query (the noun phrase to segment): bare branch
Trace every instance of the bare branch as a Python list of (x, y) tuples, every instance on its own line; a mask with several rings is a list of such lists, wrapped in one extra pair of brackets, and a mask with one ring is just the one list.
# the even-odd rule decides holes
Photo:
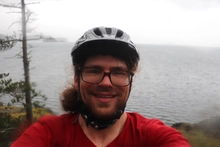
[(35, 4), (40, 4), (40, 2), (34, 2), (30, 3), (26, 3), (26, 5)]
[(29, 23), (27, 22), (31, 23), (35, 21), (36, 19), (32, 17), (35, 17), (36, 15), (34, 12), (27, 8), (26, 17), (26, 23)]
[(13, 11), (11, 12), (5, 12), (8, 13), (22, 13), (20, 12)]
[(26, 24), (28, 22), (30, 18), (33, 13), (34, 12), (32, 12), (28, 10), (26, 13)]
[(21, 23), (21, 21), (18, 21), (14, 22), (7, 28), (10, 29), (10, 27), (16, 23)]
[(12, 8), (17, 8), (21, 9), (21, 7), (10, 5), (0, 4), (0, 6)]
[(12, 57), (5, 57), (5, 59), (11, 59), (16, 57), (21, 58), (22, 58), (22, 54), (21, 56), (22, 52), (20, 52), (18, 53)]
[[(6, 43), (15, 42), (22, 42), (24, 40), (20, 39), (11, 39), (13, 40), (8, 40), (2, 41)], [(37, 37), (39, 38), (35, 38), (27, 39), (27, 41), (30, 41), (33, 40), (31, 41), (35, 40), (39, 40), (43, 38), (42, 36)]]
[(6, 132), (7, 131), (13, 130), (17, 128), (6, 128), (5, 130), (1, 130), (0, 132), (1, 134)]
[(7, 40), (3, 42), (11, 42), (22, 41), (21, 39), (13, 39), (11, 40)]

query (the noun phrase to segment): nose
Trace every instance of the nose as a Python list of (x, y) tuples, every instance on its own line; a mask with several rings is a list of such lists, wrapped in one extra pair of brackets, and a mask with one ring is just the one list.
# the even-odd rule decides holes
[(105, 74), (102, 80), (99, 84), (100, 85), (101, 85), (104, 86), (102, 85), (107, 86), (112, 86), (111, 80), (110, 79), (110, 75), (109, 74)]

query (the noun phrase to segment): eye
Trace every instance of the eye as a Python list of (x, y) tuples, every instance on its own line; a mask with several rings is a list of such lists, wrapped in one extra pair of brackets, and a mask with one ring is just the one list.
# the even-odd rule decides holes
[(127, 72), (125, 71), (113, 71), (112, 74), (114, 76), (127, 76)]

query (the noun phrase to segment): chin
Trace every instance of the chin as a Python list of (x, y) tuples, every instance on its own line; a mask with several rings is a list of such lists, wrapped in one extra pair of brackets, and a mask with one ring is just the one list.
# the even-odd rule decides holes
[(124, 112), (124, 109), (126, 105), (126, 103), (122, 103), (118, 102), (117, 104), (113, 106), (114, 105), (104, 104), (94, 105), (96, 104), (92, 105), (90, 102), (90, 105), (86, 105), (87, 109), (94, 118), (105, 121), (106, 120), (111, 120), (116, 118), (118, 114), (118, 111), (119, 113), (122, 109)]
[(120, 111), (122, 110), (118, 108), (119, 109), (115, 108), (111, 109), (107, 109), (99, 108), (101, 109), (97, 109), (92, 112), (92, 114), (96, 119), (104, 121), (112, 120), (116, 118), (117, 118), (119, 110)]
[(100, 109), (96, 110), (96, 111), (92, 113), (94, 117), (98, 118), (96, 119), (101, 119), (106, 120), (114, 118), (117, 113), (116, 114), (116, 110), (101, 110)]

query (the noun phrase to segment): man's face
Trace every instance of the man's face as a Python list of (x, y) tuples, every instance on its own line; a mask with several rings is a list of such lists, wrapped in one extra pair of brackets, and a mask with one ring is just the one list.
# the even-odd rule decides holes
[[(129, 94), (130, 85), (123, 87), (119, 87), (112, 85), (112, 84), (108, 76), (105, 76), (101, 83), (97, 84), (92, 84), (84, 82), (80, 76), (80, 84), (79, 86), (78, 80), (79, 76), (78, 78), (75, 74), (74, 81), (74, 85), (78, 90), (78, 85), (80, 89), (80, 91), (81, 97), (84, 103), (88, 110), (92, 112), (93, 115), (97, 118), (105, 120), (106, 119), (110, 119), (115, 115), (116, 111), (120, 110), (125, 107)], [(84, 65), (84, 67), (95, 67), (100, 69), (107, 73), (113, 71), (118, 70), (122, 70), (126, 71), (128, 70), (126, 64), (122, 61), (111, 56), (102, 56), (101, 55), (97, 56), (91, 57), (87, 59)]]

